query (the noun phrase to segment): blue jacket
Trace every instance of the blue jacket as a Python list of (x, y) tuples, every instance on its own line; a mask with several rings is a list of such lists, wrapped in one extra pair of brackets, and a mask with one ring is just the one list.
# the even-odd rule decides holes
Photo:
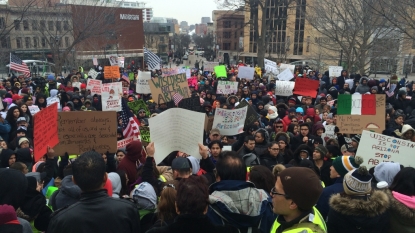
[(272, 212), (272, 199), (263, 189), (256, 189), (254, 184), (250, 182), (233, 180), (225, 180), (212, 184), (210, 187), (209, 207), (207, 215), (213, 224), (218, 225), (224, 225), (229, 224), (242, 230), (251, 227), (253, 230), (258, 228), (258, 225), (262, 233), (269, 232), (277, 216)]
[(325, 220), (327, 218), (329, 210), (329, 200), (331, 196), (335, 194), (344, 192), (343, 183), (343, 177), (340, 177), (335, 180), (334, 184), (331, 185), (324, 188), (322, 193), (317, 203), (316, 207), (319, 211)]
[(8, 142), (9, 140), (9, 134), (11, 129), (11, 125), (9, 124), (7, 120), (6, 121), (5, 119), (3, 123), (0, 123), (0, 136), (2, 137), (4, 141)]

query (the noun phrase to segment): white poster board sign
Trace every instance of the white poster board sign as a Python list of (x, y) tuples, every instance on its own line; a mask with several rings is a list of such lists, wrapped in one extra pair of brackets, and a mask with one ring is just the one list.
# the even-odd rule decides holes
[(94, 66), (98, 66), (98, 62), (96, 57), (95, 57), (91, 60), (93, 60), (93, 64)]
[(181, 151), (200, 159), (198, 143), (203, 143), (203, 135), (205, 119), (205, 114), (192, 111), (180, 108), (171, 108), (156, 116), (149, 118), (149, 124), (151, 139), (151, 141), (155, 143), (155, 154), (154, 158), (156, 163), (160, 163), (167, 155), (174, 151)]
[(36, 105), (31, 105), (33, 106), (28, 106), (28, 108), (32, 116), (39, 112), (40, 110), (38, 106)]
[(251, 80), (254, 78), (255, 70), (256, 69), (252, 67), (240, 66), (238, 69), (238, 77), (242, 79), (243, 78)]
[(55, 96), (53, 97), (48, 97), (47, 100), (47, 106), (49, 106), (55, 103), (59, 103), (57, 105), (57, 110), (60, 110), (61, 108), (60, 101), (59, 97)]
[(239, 134), (243, 132), (244, 124), (247, 112), (247, 107), (249, 106), (245, 106), (245, 107), (237, 109), (232, 109), (232, 110), (217, 108), (215, 112), (214, 120), (212, 126), (213, 130), (215, 128), (220, 130), (222, 136), (223, 135), (234, 135)]
[(293, 65), (281, 63), (279, 66), (280, 71), (281, 70), (284, 70), (288, 68), (291, 72), (293, 74), (295, 70), (295, 65)]
[(292, 79), (293, 77), (294, 79), (294, 76), (290, 69), (288, 68), (284, 70), (284, 71), (277, 75), (278, 80), (284, 81), (288, 81)]
[(118, 66), (118, 56), (116, 55), (110, 55), (109, 57), (109, 61), (111, 66)]
[(204, 62), (203, 65), (204, 71), (214, 72), (214, 67), (219, 65), (219, 62)]
[(269, 72), (274, 73), (272, 74), (277, 74), (279, 73), (276, 62), (266, 59), (264, 59), (264, 66), (266, 71)]
[(125, 57), (118, 57), (118, 65), (119, 67), (124, 68)]
[(326, 125), (324, 126), (325, 128), (325, 132), (322, 134), (323, 144), (326, 145), (326, 142), (330, 139), (336, 139), (337, 137), (337, 135), (335, 133), (335, 127), (337, 126), (333, 125)]
[[(341, 66), (329, 66), (329, 76), (332, 77), (336, 77), (341, 76), (341, 72), (343, 69), (343, 67)], [(350, 88), (352, 88), (351, 85)]]
[(96, 77), (97, 77), (99, 73), (97, 72), (93, 69), (92, 69), (88, 72), (88, 76), (93, 77), (91, 78), (96, 79)]
[(101, 80), (89, 79), (87, 81), (87, 89), (89, 89), (91, 93), (92, 96), (96, 94), (99, 95), (101, 95), (102, 83), (102, 81)]
[(415, 157), (414, 152), (415, 146), (415, 142), (413, 142), (396, 138), (377, 133), (364, 130), (361, 136), (360, 145), (358, 148), (356, 155), (363, 157), (363, 165), (367, 167), (368, 169), (377, 165), (382, 162), (398, 162), (406, 167), (410, 166), (413, 167), (415, 166)]
[(226, 81), (218, 81), (217, 92), (215, 93), (220, 94), (233, 94), (237, 93), (238, 87), (238, 82)]
[(151, 72), (142, 72), (140, 70), (137, 76), (136, 93), (143, 94), (150, 94), (151, 92), (150, 87), (148, 82), (151, 78)]
[(122, 95), (122, 86), (121, 82), (116, 82), (114, 83), (107, 83), (102, 85), (101, 93), (102, 111), (117, 111), (117, 112), (122, 110), (122, 105), (121, 107), (122, 101), (121, 99)]
[(293, 91), (295, 84), (295, 82), (291, 81), (276, 81), (275, 84), (276, 84), (275, 91), (275, 95), (280, 96), (289, 96), (293, 95)]

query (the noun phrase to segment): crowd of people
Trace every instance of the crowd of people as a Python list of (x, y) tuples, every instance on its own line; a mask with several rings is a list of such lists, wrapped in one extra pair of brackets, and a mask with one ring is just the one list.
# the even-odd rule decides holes
[[(74, 70), (66, 77), (27, 78), (23, 76), (12, 76), (0, 83), (0, 94), (3, 106), (0, 121), (0, 232), (177, 232), (259, 232), (263, 233), (326, 232), (332, 233), (353, 232), (415, 232), (415, 169), (398, 162), (382, 162), (369, 169), (361, 156), (357, 152), (359, 147), (369, 146), (360, 144), (361, 135), (344, 135), (337, 126), (337, 99), (339, 94), (385, 94), (386, 112), (385, 119), (384, 135), (415, 142), (415, 98), (411, 99), (415, 90), (415, 83), (392, 76), (389, 80), (373, 79), (356, 74), (350, 75), (344, 70), (339, 77), (330, 77), (328, 72), (321, 73), (308, 67), (296, 67), (294, 79), (312, 79), (321, 82), (316, 96), (288, 97), (275, 95), (275, 77), (257, 67), (253, 80), (239, 79), (238, 66), (245, 65), (241, 63), (236, 66), (227, 66), (228, 77), (221, 79), (238, 82), (238, 91), (230, 95), (216, 94), (218, 78), (211, 72), (193, 69), (191, 74), (199, 80), (197, 86), (189, 86), (193, 97), (200, 98), (200, 110), (208, 116), (213, 116), (217, 108), (234, 109), (244, 98), (256, 112), (257, 118), (253, 124), (245, 124), (243, 132), (237, 135), (222, 135), (220, 130), (215, 128), (204, 132), (204, 141), (194, 147), (199, 147), (199, 155), (190, 155), (180, 151), (171, 151), (160, 164), (154, 161), (156, 152), (154, 142), (146, 143), (136, 140), (131, 142), (123, 149), (102, 153), (88, 151), (80, 155), (57, 154), (50, 146), (44, 156), (34, 156), (33, 133), (33, 117), (29, 107), (36, 105), (41, 110), (47, 107), (49, 98), (59, 98), (62, 111), (102, 111), (101, 95), (90, 95), (86, 82), (89, 77), (81, 70)], [(106, 81), (100, 73), (97, 78), (107, 82), (120, 82), (129, 90), (122, 93), (126, 103), (142, 99), (148, 106), (133, 113), (141, 124), (148, 126), (148, 118), (155, 117), (172, 106), (165, 103), (159, 105), (150, 94), (135, 93), (137, 81), (124, 78)], [(118, 114), (118, 140), (124, 139), (122, 117)], [(335, 134), (330, 138), (323, 136), (327, 125), (335, 125)], [(162, 70), (152, 71), (152, 77), (162, 76)], [(79, 87), (71, 86), (80, 81)], [(42, 157), (37, 162), (34, 157)]]

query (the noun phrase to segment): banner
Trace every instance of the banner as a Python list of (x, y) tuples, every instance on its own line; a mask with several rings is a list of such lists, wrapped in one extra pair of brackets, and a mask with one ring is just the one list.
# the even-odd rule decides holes
[(279, 73), (276, 62), (266, 59), (264, 59), (264, 64), (266, 72), (270, 72), (274, 74), (278, 74)]
[(212, 127), (214, 129), (219, 129), (221, 133), (221, 135), (235, 135), (243, 132), (245, 119), (247, 114), (247, 106), (244, 107), (239, 109), (236, 109), (230, 110), (226, 109), (216, 108), (214, 119)]
[(57, 125), (58, 117), (58, 113), (56, 109), (58, 108), (57, 103), (55, 103), (38, 112), (37, 114), (33, 116), (34, 120), (34, 125), (33, 129), (34, 129), (33, 135), (34, 149), (34, 155), (36, 163), (41, 157), (47, 153), (47, 147), (54, 148), (60, 141), (58, 137), (58, 123)]
[(256, 69), (252, 67), (240, 66), (239, 65), (238, 72), (238, 77), (242, 79), (243, 78), (251, 80), (254, 79), (255, 70)]
[(179, 74), (186, 74), (186, 77), (189, 78), (191, 77), (191, 73), (190, 69), (184, 68), (174, 67), (176, 68), (163, 68), (162, 71), (162, 75), (163, 77), (168, 76)]
[(377, 133), (364, 130), (361, 136), (360, 145), (358, 148), (356, 155), (363, 157), (363, 163), (368, 169), (377, 165), (382, 162), (398, 162), (406, 167), (415, 167), (415, 157), (413, 152), (415, 148), (415, 142), (410, 141), (387, 136), (382, 134)]
[(276, 81), (275, 84), (276, 84), (275, 91), (275, 95), (280, 96), (289, 96), (293, 95), (293, 91), (295, 83), (296, 82), (288, 81)]
[(58, 118), (56, 121), (58, 125), (59, 131), (56, 135), (59, 135), (59, 144), (54, 148), (56, 155), (64, 155), (65, 153), (79, 155), (85, 152), (93, 149), (99, 153), (104, 153), (108, 152), (115, 153), (117, 149), (117, 113), (114, 111), (109, 112), (91, 111), (86, 111), (81, 113), (77, 112), (62, 112), (58, 113)]
[(150, 132), (151, 136), (151, 141), (155, 143), (155, 152), (154, 158), (157, 164), (161, 162), (167, 155), (174, 151), (181, 151), (200, 159), (198, 143), (203, 143), (203, 134), (205, 115), (204, 113), (199, 113), (179, 108), (171, 108), (156, 116), (149, 119)]
[(89, 79), (87, 81), (87, 89), (90, 90), (92, 96), (96, 94), (99, 95), (101, 95), (102, 83), (102, 81), (101, 80)]
[(149, 81), (150, 88), (153, 100), (158, 104), (170, 102), (173, 98), (172, 97), (175, 93), (179, 93), (183, 98), (189, 98), (191, 95), (187, 80), (185, 74), (174, 75), (170, 76), (154, 78)]
[(129, 143), (133, 141), (138, 140), (138, 138), (133, 136), (131, 137), (129, 137), (125, 139), (118, 141), (117, 142), (117, 149), (125, 149), (125, 148)]
[(122, 110), (121, 102), (122, 92), (122, 86), (121, 82), (117, 82), (113, 83), (107, 83), (102, 85), (101, 93), (102, 111), (117, 111), (117, 112)]
[(294, 76), (292, 72), (291, 72), (289, 68), (285, 69), (284, 71), (277, 75), (278, 80), (285, 81), (289, 81), (294, 78)]
[[(385, 118), (386, 114), (385, 112), (386, 106), (385, 108), (386, 96), (379, 94), (375, 96), (376, 100), (376, 115), (343, 115), (337, 114), (337, 126), (339, 127), (340, 133), (349, 134), (361, 134), (362, 130), (366, 130), (373, 131), (378, 133), (382, 133), (385, 128)], [(338, 101), (338, 107), (340, 104)]]
[(204, 62), (203, 65), (204, 71), (214, 72), (214, 68), (215, 66), (219, 66), (219, 62)]
[(136, 93), (143, 94), (150, 94), (151, 92), (149, 84), (149, 80), (151, 79), (151, 72), (143, 72), (139, 71), (137, 77), (136, 89)]
[(311, 96), (312, 98), (316, 98), (317, 94), (317, 90), (319, 87), (319, 81), (305, 78), (296, 78), (295, 83), (294, 91), (293, 93), (297, 95), (306, 96)]
[[(343, 69), (343, 67), (341, 66), (329, 66), (329, 76), (332, 77), (336, 77), (341, 76), (341, 72)], [(351, 86), (348, 88), (352, 88)]]
[(119, 67), (117, 66), (104, 66), (104, 78), (107, 79), (116, 79), (120, 78), (120, 76)]
[(216, 94), (233, 94), (237, 93), (238, 89), (238, 82), (226, 81), (218, 81), (217, 90)]

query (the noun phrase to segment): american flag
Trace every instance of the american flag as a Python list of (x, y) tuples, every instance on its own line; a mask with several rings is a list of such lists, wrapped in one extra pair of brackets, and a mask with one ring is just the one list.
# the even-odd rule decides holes
[(12, 54), (10, 54), (10, 69), (13, 70), (24, 73), (24, 74), (26, 77), (30, 77), (30, 71), (27, 65), (18, 57)]
[(162, 60), (162, 59), (152, 52), (145, 47), (144, 48), (144, 59), (148, 66), (148, 67), (150, 70), (159, 69), (161, 68)]
[(176, 106), (177, 106), (179, 102), (183, 99), (183, 95), (182, 97), (179, 93), (175, 93), (172, 97)]
[(122, 75), (122, 79), (126, 81), (127, 83), (131, 83), (130, 82), (129, 78), (126, 73), (123, 73)]
[(133, 114), (130, 110), (124, 98), (122, 98), (122, 107), (121, 116), (122, 120), (123, 132), (124, 138), (130, 137), (132, 136), (136, 136), (140, 135), (139, 126), (140, 124), (138, 120)]

